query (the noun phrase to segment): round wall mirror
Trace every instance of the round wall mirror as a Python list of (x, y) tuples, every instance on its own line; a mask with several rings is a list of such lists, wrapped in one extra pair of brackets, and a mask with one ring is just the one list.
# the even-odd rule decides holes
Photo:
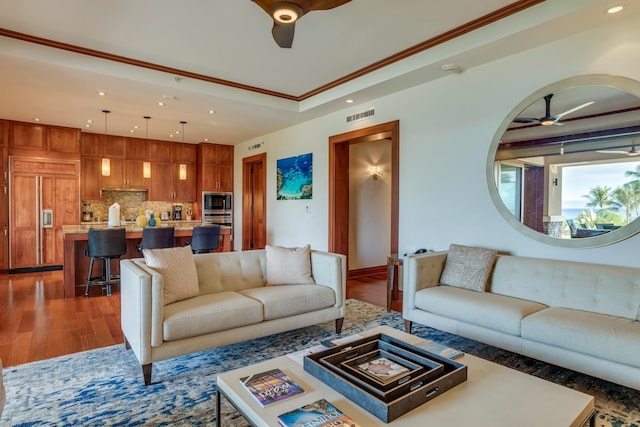
[(640, 86), (640, 82), (625, 78), (605, 75), (590, 75), (566, 79), (543, 88), (522, 101), (503, 121), (493, 139), (487, 160), (486, 174), (490, 193), (496, 207), (508, 222), (524, 234), (536, 240), (555, 246), (581, 248), (602, 246), (622, 240), (640, 231)]

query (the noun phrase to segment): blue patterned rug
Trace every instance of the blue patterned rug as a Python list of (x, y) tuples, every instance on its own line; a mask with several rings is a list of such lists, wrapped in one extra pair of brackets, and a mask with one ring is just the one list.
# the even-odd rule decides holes
[[(144, 387), (140, 368), (132, 352), (119, 345), (17, 366), (5, 368), (4, 377), (7, 394), (7, 403), (0, 422), (1, 426), (59, 426), (72, 425), (95, 426), (127, 426), (146, 425), (163, 426), (212, 425), (216, 420), (215, 406), (216, 374), (318, 344), (321, 340), (338, 338), (334, 332), (334, 321), (323, 324), (201, 352), (161, 362), (154, 363), (153, 385)], [(596, 427), (640, 427), (640, 392), (544, 363), (426, 327), (416, 326), (413, 332), (422, 337), (442, 342), (466, 352), (569, 387), (596, 396)], [(384, 308), (349, 299), (342, 337), (381, 325), (386, 325), (403, 330), (401, 313), (387, 313)], [(245, 424), (241, 417), (226, 404), (223, 408), (223, 425), (241, 426)], [(500, 426), (498, 415), (495, 425)]]

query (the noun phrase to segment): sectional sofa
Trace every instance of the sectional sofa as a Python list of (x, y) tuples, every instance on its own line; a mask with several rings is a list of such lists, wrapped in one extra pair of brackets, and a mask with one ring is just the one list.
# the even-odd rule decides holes
[[(275, 254), (291, 249), (268, 247), (264, 250), (211, 253), (191, 255), (188, 249), (174, 248), (145, 251), (145, 259), (121, 260), (121, 293), (122, 327), (127, 347), (132, 349), (142, 368), (145, 384), (151, 384), (152, 363), (186, 354), (334, 320), (337, 334), (341, 331), (345, 310), (346, 276), (346, 256), (306, 249), (307, 271), (301, 273), (299, 262), (292, 258), (280, 258), (275, 265)], [(305, 260), (305, 255), (295, 251), (294, 258)], [(192, 287), (186, 293), (181, 287)], [(169, 285), (175, 289), (168, 294)]]
[[(425, 254), (408, 256), (404, 263), (403, 315), (407, 331), (411, 332), (412, 322), (429, 326), (633, 388), (640, 391), (640, 268), (621, 267), (503, 255), (497, 255), (491, 265), (485, 289), (474, 290), (460, 286), (442, 285), (443, 272), (448, 262), (448, 251)], [(458, 258), (456, 262), (466, 262)]]

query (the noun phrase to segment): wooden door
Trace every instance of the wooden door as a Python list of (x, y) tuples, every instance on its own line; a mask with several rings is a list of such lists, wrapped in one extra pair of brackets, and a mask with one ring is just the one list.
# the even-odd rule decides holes
[(543, 211), (545, 190), (544, 185), (544, 167), (528, 165), (524, 169), (523, 216), (523, 224), (530, 228), (539, 232), (544, 232), (543, 217)]
[(11, 254), (10, 268), (16, 268), (31, 267), (37, 265), (39, 261), (39, 243), (37, 236), (39, 221), (39, 212), (37, 209), (37, 195), (39, 176), (34, 173), (12, 173), (11, 180), (11, 193), (10, 214), (11, 226), (10, 230)]
[(243, 159), (243, 199), (242, 204), (243, 208), (242, 221), (242, 250), (261, 249), (265, 247), (266, 243), (266, 170), (265, 166), (266, 162), (266, 154), (260, 154)]

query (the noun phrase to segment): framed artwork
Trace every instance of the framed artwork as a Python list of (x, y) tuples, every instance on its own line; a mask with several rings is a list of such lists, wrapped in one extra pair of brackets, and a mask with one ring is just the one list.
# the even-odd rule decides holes
[(312, 181), (313, 163), (312, 152), (306, 154), (290, 157), (277, 160), (277, 200), (285, 200), (312, 199)]

